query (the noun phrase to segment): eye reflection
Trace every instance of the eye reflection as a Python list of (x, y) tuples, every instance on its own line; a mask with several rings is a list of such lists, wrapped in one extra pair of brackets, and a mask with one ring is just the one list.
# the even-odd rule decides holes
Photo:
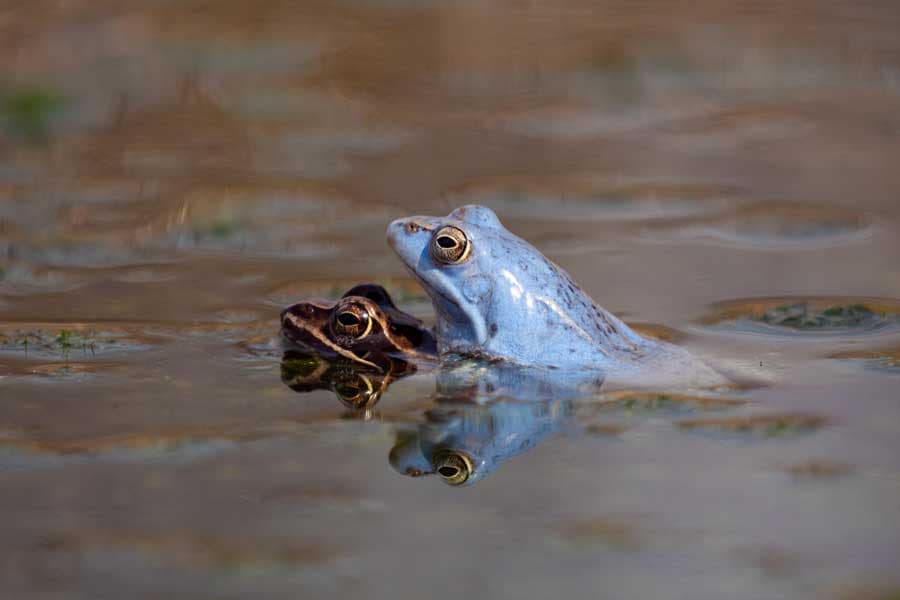
[(446, 484), (453, 486), (458, 486), (464, 484), (470, 477), (474, 471), (474, 467), (472, 459), (464, 453), (457, 451), (448, 450), (448, 451), (439, 452), (434, 456), (433, 465), (435, 471)]
[(319, 390), (327, 390), (333, 392), (340, 404), (350, 410), (343, 418), (362, 419), (367, 420), (376, 416), (374, 410), (391, 384), (397, 379), (416, 373), (416, 366), (399, 359), (365, 354), (366, 361), (377, 363), (378, 369), (350, 361), (344, 358), (327, 358), (311, 353), (289, 350), (283, 354), (281, 365), (281, 378), (283, 383), (298, 393), (307, 393)]
[(349, 408), (358, 410), (373, 406), (379, 400), (379, 393), (370, 379), (364, 375), (356, 374), (355, 379), (351, 381), (338, 382), (334, 385), (333, 390), (340, 401)]

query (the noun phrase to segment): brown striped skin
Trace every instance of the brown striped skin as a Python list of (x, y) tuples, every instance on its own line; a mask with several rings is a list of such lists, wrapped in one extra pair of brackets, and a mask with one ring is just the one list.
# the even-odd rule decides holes
[(382, 355), (425, 360), (436, 357), (436, 344), (431, 332), (417, 319), (397, 309), (387, 292), (380, 286), (372, 284), (361, 284), (349, 290), (334, 304), (310, 300), (297, 303), (284, 309), (281, 314), (281, 328), (283, 336), (292, 343), (328, 358), (340, 357), (356, 364), (382, 370), (384, 361), (377, 359)]

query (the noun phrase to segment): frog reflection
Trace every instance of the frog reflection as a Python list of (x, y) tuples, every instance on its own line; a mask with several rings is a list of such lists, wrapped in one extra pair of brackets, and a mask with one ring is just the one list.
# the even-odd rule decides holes
[(377, 369), (341, 358), (337, 359), (329, 359), (316, 354), (294, 351), (286, 351), (283, 356), (281, 364), (281, 381), (299, 394), (322, 389), (332, 390), (340, 402), (350, 410), (352, 414), (366, 418), (371, 416), (371, 412), (391, 383), (397, 379), (414, 373), (416, 369), (414, 365), (397, 358), (381, 355), (370, 357), (377, 361)]
[[(586, 378), (583, 371), (572, 372), (522, 367), (505, 363), (488, 363), (473, 361), (461, 361), (445, 364), (436, 373), (436, 405), (424, 412), (424, 420), (413, 429), (399, 432), (388, 462), (401, 474), (414, 477), (436, 474), (443, 482), (453, 486), (471, 485), (489, 475), (505, 461), (526, 451), (570, 425), (576, 398), (591, 395), (603, 385), (603, 378), (594, 373)], [(382, 356), (377, 357), (381, 362), (377, 370), (345, 359), (326, 359), (318, 355), (290, 351), (285, 353), (282, 365), (282, 381), (298, 393), (329, 388), (353, 416), (372, 417), (372, 410), (392, 382), (417, 371), (415, 366), (399, 359)]]
[(471, 485), (491, 473), (503, 462), (530, 449), (565, 426), (574, 411), (571, 400), (523, 402), (502, 400), (488, 404), (442, 403), (425, 414), (426, 422), (413, 434), (400, 435), (389, 456), (389, 460), (394, 469), (404, 475), (415, 476), (437, 474), (443, 482), (453, 486)]
[(438, 376), (438, 405), (425, 413), (425, 420), (414, 433), (406, 432), (399, 434), (388, 458), (392, 467), (401, 474), (415, 476), (435, 474), (444, 482), (452, 486), (472, 485), (487, 476), (505, 461), (528, 450), (568, 426), (573, 415), (575, 398), (591, 393), (603, 384), (602, 378), (583, 379), (550, 371), (493, 364), (476, 366), (470, 365), (442, 370)]

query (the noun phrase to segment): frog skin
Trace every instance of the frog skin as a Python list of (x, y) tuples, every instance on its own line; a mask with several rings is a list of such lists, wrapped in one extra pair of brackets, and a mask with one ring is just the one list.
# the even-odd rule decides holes
[(726, 379), (685, 350), (665, 342), (643, 338), (615, 316), (595, 303), (563, 270), (528, 243), (505, 229), (494, 212), (484, 206), (464, 206), (443, 217), (416, 216), (399, 219), (390, 224), (387, 231), (388, 242), (430, 296), (438, 318), (435, 331), (441, 356), (458, 355), (569, 370), (592, 369), (604, 371), (608, 380), (621, 380), (628, 385), (659, 386), (684, 385), (705, 387), (726, 384)]
[(310, 350), (326, 358), (342, 358), (355, 363), (383, 371), (385, 361), (379, 358), (389, 355), (425, 360), (432, 358), (436, 355), (436, 345), (433, 335), (419, 320), (399, 310), (383, 287), (372, 284), (362, 284), (349, 289), (335, 304), (315, 301), (299, 302), (283, 310), (281, 314), (282, 335), (291, 343)]

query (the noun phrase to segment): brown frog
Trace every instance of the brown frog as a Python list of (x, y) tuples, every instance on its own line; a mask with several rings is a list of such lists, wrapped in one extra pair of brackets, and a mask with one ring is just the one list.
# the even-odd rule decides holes
[(281, 312), (281, 327), (283, 336), (291, 342), (314, 352), (325, 358), (342, 358), (358, 365), (364, 365), (382, 372), (389, 370), (385, 365), (387, 356), (397, 356), (410, 360), (427, 360), (436, 358), (436, 342), (431, 332), (417, 319), (397, 308), (384, 288), (374, 284), (363, 284), (351, 288), (333, 305), (316, 301), (303, 301), (290, 306)]

